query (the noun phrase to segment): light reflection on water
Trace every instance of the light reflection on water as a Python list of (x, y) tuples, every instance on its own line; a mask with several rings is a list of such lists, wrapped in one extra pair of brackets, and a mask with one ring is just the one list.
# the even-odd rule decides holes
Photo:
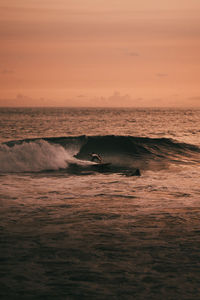
[(109, 135), (107, 134), (122, 135), (142, 136), (151, 137), (164, 137), (176, 139), (188, 143), (200, 145), (200, 132), (199, 128), (200, 120), (200, 110), (190, 109), (179, 109), (175, 110), (169, 109), (92, 109), (46, 108), (20, 108), (22, 109), (0, 108), (0, 141), (12, 140), (36, 137), (74, 136), (87, 134), (92, 135)]
[[(129, 177), (114, 173), (109, 174), (71, 175), (64, 172), (0, 174), (0, 217), (1, 281), (2, 285), (1, 290), (2, 299), (199, 299), (200, 227), (199, 223), (200, 213), (199, 164), (195, 163), (170, 164), (170, 167), (143, 169), (141, 177)], [(110, 134), (155, 137), (170, 137), (180, 141), (200, 145), (200, 112), (193, 110), (141, 110), (77, 109), (29, 109), (5, 110), (1, 109), (0, 128), (1, 141), (39, 137), (53, 136)]]

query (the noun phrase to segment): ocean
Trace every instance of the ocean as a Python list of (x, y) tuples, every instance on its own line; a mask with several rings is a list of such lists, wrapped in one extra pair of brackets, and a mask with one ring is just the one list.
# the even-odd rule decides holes
[[(0, 108), (0, 295), (1, 299), (121, 299), (199, 299), (200, 290), (200, 109), (156, 109), (69, 108)], [(91, 152), (99, 154), (105, 164), (101, 167), (90, 159)], [(136, 168), (140, 170), (140, 176), (134, 176)]]

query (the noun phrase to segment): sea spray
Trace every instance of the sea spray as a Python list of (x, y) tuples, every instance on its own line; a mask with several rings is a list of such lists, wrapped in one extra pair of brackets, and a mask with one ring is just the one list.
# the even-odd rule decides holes
[(57, 170), (61, 168), (65, 168), (68, 166), (68, 162), (72, 159), (71, 155), (62, 146), (54, 144), (55, 145), (51, 144), (46, 141), (42, 140), (37, 140), (34, 142), (24, 142), (19, 145), (14, 145), (12, 148), (4, 144), (0, 145), (0, 172), (36, 172), (44, 170)]

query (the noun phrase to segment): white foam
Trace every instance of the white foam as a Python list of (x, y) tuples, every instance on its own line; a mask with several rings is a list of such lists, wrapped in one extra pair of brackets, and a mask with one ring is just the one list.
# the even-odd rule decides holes
[(46, 141), (42, 140), (32, 142), (25, 142), (19, 145), (16, 145), (12, 147), (7, 147), (9, 146), (0, 144), (0, 172), (36, 172), (44, 170), (57, 170), (61, 168), (67, 168), (68, 164), (77, 160), (72, 156), (72, 153), (68, 152), (65, 148), (60, 145), (51, 144)]

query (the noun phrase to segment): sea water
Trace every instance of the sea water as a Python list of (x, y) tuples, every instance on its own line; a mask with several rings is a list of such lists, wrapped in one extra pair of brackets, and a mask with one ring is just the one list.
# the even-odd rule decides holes
[[(200, 110), (190, 109), (132, 109), (48, 108), (0, 108), (0, 255), (1, 265), (0, 269), (1, 299), (198, 299), (200, 292), (200, 127)], [(89, 160), (92, 152), (100, 154), (104, 162), (111, 164), (106, 168), (98, 168)], [(136, 168), (140, 168), (141, 176), (132, 176)]]

